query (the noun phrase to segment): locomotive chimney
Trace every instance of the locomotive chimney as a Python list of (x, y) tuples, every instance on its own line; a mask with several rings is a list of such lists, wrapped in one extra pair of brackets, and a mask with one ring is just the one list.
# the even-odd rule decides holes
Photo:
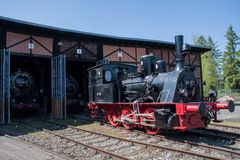
[(175, 35), (175, 39), (176, 55), (176, 66), (175, 70), (177, 71), (181, 70), (184, 66), (184, 57), (182, 53), (183, 41), (183, 36), (181, 35), (177, 35), (176, 37)]

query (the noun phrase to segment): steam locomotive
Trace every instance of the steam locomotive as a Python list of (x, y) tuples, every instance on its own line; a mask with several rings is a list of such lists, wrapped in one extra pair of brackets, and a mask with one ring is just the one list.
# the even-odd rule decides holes
[(12, 74), (10, 79), (11, 97), (11, 107), (12, 113), (16, 116), (21, 116), (33, 114), (35, 112), (37, 112), (40, 107), (37, 89), (33, 78), (29, 72), (23, 71), (20, 68), (18, 71)]
[(75, 113), (80, 111), (84, 111), (83, 110), (85, 103), (82, 98), (81, 96), (82, 95), (78, 93), (79, 87), (78, 81), (73, 77), (70, 74), (67, 79), (66, 86), (67, 103), (67, 109), (68, 113)]
[(233, 101), (223, 102), (207, 102), (201, 101), (198, 85), (194, 73), (194, 66), (185, 66), (184, 61), (184, 57), (189, 53), (191, 49), (189, 45), (183, 43), (183, 35), (175, 36), (176, 56), (176, 67), (174, 71), (166, 72), (166, 63), (162, 60), (157, 61), (155, 55), (145, 55), (141, 57), (140, 65), (141, 73), (137, 73), (137, 69), (136, 66), (121, 63), (117, 64), (104, 64), (98, 65), (89, 69), (89, 101), (88, 105), (91, 112), (92, 117), (96, 117), (99, 109), (105, 113), (105, 117), (109, 122), (113, 126), (123, 125), (127, 129), (131, 129), (135, 127), (144, 128), (148, 134), (158, 134), (162, 130), (185, 131), (190, 129), (206, 127), (212, 119), (217, 119), (217, 114), (220, 109), (227, 109), (231, 112), (235, 110), (235, 105)]

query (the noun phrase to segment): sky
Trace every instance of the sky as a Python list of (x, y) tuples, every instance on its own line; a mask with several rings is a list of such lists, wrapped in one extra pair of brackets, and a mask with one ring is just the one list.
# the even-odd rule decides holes
[(0, 16), (47, 25), (63, 28), (95, 33), (117, 36), (123, 37), (142, 38), (174, 42), (174, 36), (180, 34), (184, 35), (186, 43), (193, 44), (194, 38), (200, 35), (211, 36), (218, 46), (221, 51), (225, 50), (226, 41), (225, 34), (229, 26), (232, 25), (236, 33), (240, 36), (240, 0), (117, 0), (35, 0), (0, 0)]

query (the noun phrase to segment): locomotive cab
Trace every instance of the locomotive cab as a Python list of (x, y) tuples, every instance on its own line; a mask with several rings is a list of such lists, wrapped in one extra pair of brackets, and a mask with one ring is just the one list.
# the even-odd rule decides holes
[(113, 103), (121, 101), (121, 91), (117, 89), (119, 88), (118, 85), (121, 85), (118, 80), (123, 79), (137, 72), (137, 70), (136, 66), (127, 64), (103, 64), (99, 65), (89, 69), (89, 102), (106, 103)]

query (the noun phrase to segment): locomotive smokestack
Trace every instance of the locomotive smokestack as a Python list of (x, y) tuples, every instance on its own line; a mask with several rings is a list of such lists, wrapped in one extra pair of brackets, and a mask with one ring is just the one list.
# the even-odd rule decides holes
[(181, 35), (177, 35), (176, 37), (175, 35), (175, 39), (176, 55), (176, 66), (175, 70), (177, 71), (181, 70), (184, 66), (184, 58), (182, 52), (183, 40), (183, 36)]

